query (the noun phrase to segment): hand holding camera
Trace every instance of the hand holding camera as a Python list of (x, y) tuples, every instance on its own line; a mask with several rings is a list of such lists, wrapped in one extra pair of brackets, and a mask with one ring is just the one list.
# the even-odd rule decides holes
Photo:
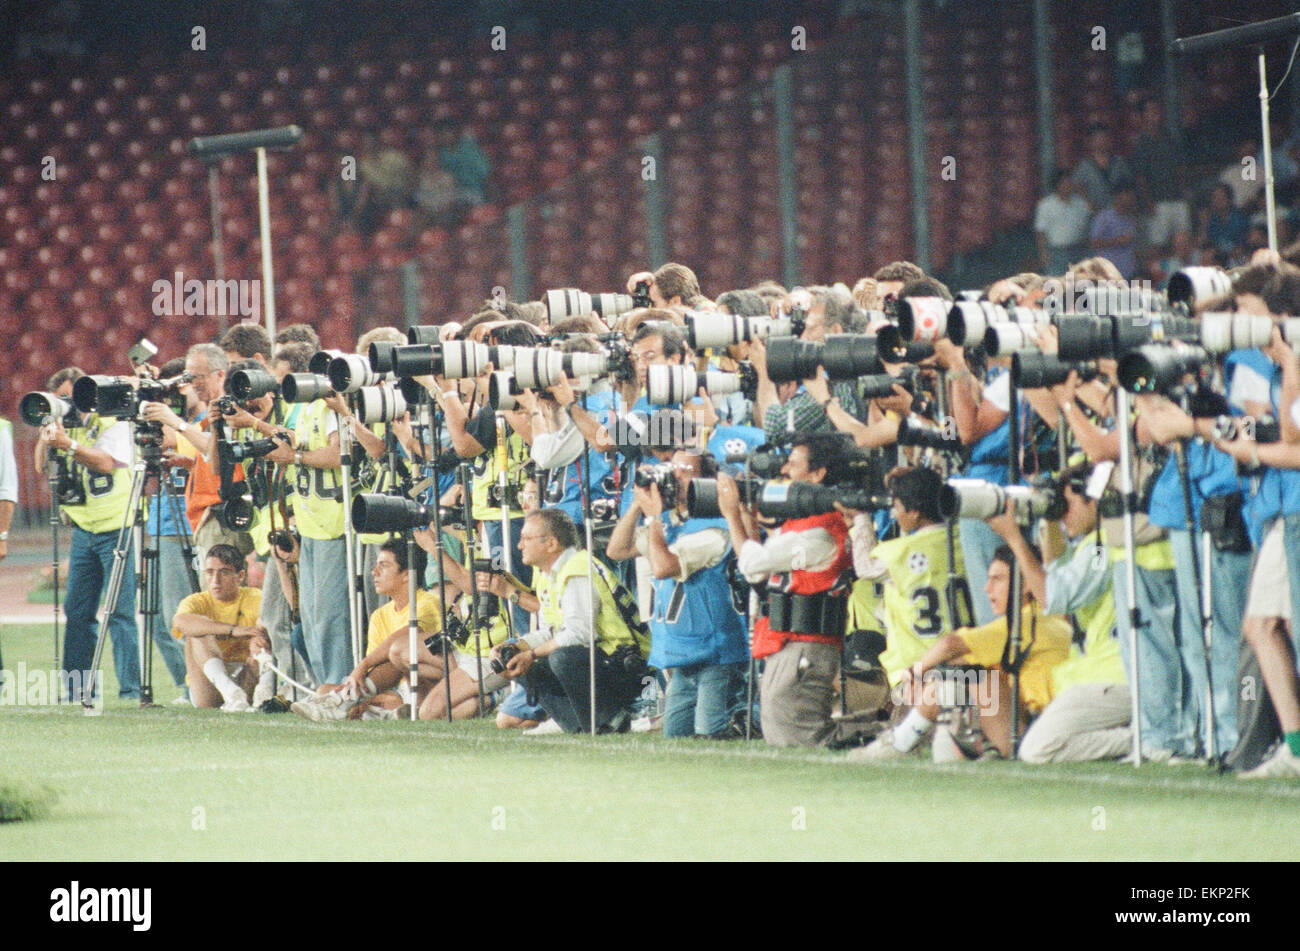
[(160, 402), (145, 402), (141, 408), (141, 418), (146, 421), (160, 423), (179, 432), (185, 428), (186, 424), (175, 411), (165, 404)]

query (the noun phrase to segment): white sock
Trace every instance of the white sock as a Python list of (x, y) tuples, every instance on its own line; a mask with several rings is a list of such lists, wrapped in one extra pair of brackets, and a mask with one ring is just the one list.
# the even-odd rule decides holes
[(274, 661), (269, 653), (262, 652), (252, 657), (259, 665), (259, 679), (254, 691), (254, 697), (258, 705), (274, 696), (275, 682), (275, 675), (270, 665)]
[(208, 659), (203, 666), (203, 672), (220, 693), (225, 701), (229, 701), (237, 694), (243, 696), (242, 688), (226, 672), (224, 662), (219, 656)]
[(908, 752), (913, 749), (930, 730), (933, 725), (932, 721), (923, 716), (918, 709), (913, 708), (894, 731), (893, 743), (895, 748), (901, 752)]

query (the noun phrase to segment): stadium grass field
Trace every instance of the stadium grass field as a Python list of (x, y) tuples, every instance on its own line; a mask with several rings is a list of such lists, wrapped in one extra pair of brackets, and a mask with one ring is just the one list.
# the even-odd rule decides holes
[[(1036, 767), (1001, 762), (937, 766), (919, 758), (876, 766), (850, 764), (829, 751), (771, 750), (764, 745), (666, 740), (659, 736), (529, 737), (497, 731), (489, 722), (420, 724), (381, 722), (314, 724), (292, 715), (235, 715), (173, 707), (150, 710), (110, 698), (102, 717), (84, 717), (79, 707), (0, 707), (0, 792), (48, 805), (45, 817), (0, 824), (0, 860), (38, 860), (58, 856), (97, 860), (262, 860), (413, 858), (424, 860), (580, 859), (1091, 860), (1293, 860), (1300, 845), (1300, 783), (1248, 783), (1209, 774), (1204, 768), (1100, 764)], [(6, 666), (50, 667), (50, 627), (30, 624), (1, 631)], [(154, 664), (161, 703), (176, 695), (160, 659)], [(108, 696), (116, 698), (116, 684), (108, 671)]]

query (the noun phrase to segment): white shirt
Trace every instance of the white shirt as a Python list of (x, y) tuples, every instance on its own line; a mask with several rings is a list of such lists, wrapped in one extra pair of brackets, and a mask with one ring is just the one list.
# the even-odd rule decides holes
[[(563, 617), (563, 625), (557, 630), (548, 630), (541, 618), (545, 612), (538, 611), (540, 631), (526, 638), (531, 647), (535, 647), (554, 637), (558, 647), (587, 646), (591, 643), (591, 612), (592, 608), (591, 589), (587, 576), (581, 575), (569, 579), (565, 584), (559, 601)], [(546, 573), (553, 578), (560, 571), (564, 564), (578, 552), (578, 548), (569, 548), (560, 555)]]
[(17, 468), (14, 452), (12, 432), (12, 425), (5, 421), (0, 421), (0, 501), (18, 502), (18, 481)]
[(1050, 247), (1065, 247), (1086, 243), (1091, 213), (1088, 203), (1081, 195), (1075, 194), (1067, 201), (1063, 201), (1055, 192), (1041, 199), (1036, 206), (1034, 230), (1044, 233)]
[(769, 535), (765, 542), (747, 540), (738, 554), (738, 568), (750, 583), (759, 583), (774, 574), (798, 570), (817, 571), (827, 569), (834, 561), (840, 549), (829, 532), (821, 527), (797, 532), (778, 531)]
[(119, 421), (106, 428), (96, 440), (92, 448), (106, 452), (113, 458), (116, 468), (129, 467), (133, 461), (133, 449), (129, 423), (125, 421)]

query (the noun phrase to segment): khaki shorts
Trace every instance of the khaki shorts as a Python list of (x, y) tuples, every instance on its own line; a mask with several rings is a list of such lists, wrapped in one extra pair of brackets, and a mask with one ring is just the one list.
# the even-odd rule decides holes
[(1250, 583), (1248, 601), (1245, 614), (1250, 617), (1281, 618), (1290, 622), (1292, 615), (1289, 574), (1283, 540), (1284, 534), (1284, 521), (1279, 517), (1265, 536), (1258, 552)]

